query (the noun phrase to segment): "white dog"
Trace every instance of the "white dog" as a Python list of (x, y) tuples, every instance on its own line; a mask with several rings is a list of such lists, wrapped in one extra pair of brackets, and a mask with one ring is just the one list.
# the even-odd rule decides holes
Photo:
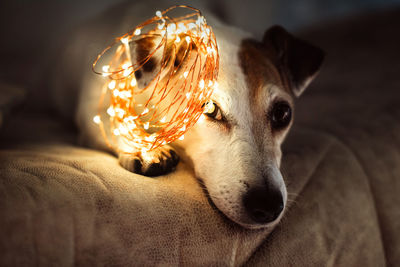
[[(217, 40), (220, 56), (220, 66), (218, 79), (219, 87), (212, 95), (214, 106), (205, 116), (205, 120), (199, 122), (185, 135), (185, 139), (159, 149), (144, 157), (138, 152), (135, 156), (123, 154), (119, 155), (121, 165), (131, 171), (150, 176), (160, 175), (172, 171), (179, 160), (178, 154), (185, 162), (193, 167), (196, 177), (201, 180), (210, 198), (217, 208), (233, 221), (247, 228), (271, 227), (279, 221), (284, 211), (287, 199), (287, 194), (284, 180), (279, 170), (281, 158), (281, 145), (293, 122), (293, 113), (294, 97), (298, 97), (316, 75), (321, 65), (324, 55), (320, 49), (294, 37), (277, 25), (267, 30), (262, 40), (253, 40), (249, 34), (221, 23), (211, 15), (202, 10), (208, 23), (212, 26)], [(81, 132), (82, 140), (88, 145), (97, 149), (108, 149), (97, 127), (92, 121), (98, 110), (98, 103), (104, 79), (90, 72), (91, 63), (109, 40), (121, 35), (144, 20), (154, 15), (155, 11), (167, 6), (146, 2), (141, 4), (121, 4), (75, 32), (74, 37), (70, 38), (61, 56), (62, 62), (55, 72), (56, 103), (65, 113), (71, 113), (73, 98), (80, 92), (79, 103), (77, 107), (77, 122)], [(142, 77), (137, 77), (138, 83)]]

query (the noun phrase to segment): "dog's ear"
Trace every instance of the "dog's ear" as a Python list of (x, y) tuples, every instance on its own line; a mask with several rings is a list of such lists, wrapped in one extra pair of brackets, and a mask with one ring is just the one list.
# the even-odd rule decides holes
[(320, 68), (324, 58), (324, 53), (321, 49), (295, 37), (288, 33), (285, 29), (280, 26), (273, 26), (265, 32), (263, 39), (263, 44), (269, 49), (273, 49), (277, 57), (280, 72), (287, 77), (292, 91), (295, 96), (300, 96), (304, 90), (315, 77)]

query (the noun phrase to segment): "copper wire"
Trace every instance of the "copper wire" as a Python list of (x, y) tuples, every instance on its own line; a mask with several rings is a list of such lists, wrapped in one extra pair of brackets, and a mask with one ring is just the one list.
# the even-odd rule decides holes
[[(157, 11), (155, 16), (142, 23), (121, 37), (116, 38), (114, 42), (99, 54), (93, 65), (93, 72), (107, 77), (100, 99), (98, 112), (93, 121), (99, 125), (100, 130), (108, 145), (118, 152), (133, 153), (137, 151), (148, 151), (182, 138), (187, 131), (197, 122), (204, 111), (204, 104), (208, 102), (213, 91), (216, 86), (219, 66), (219, 57), (217, 43), (212, 29), (206, 22), (200, 11), (194, 8), (180, 5), (171, 7), (162, 12)], [(159, 69), (150, 82), (140, 89), (134, 73), (141, 71), (146, 63), (159, 52), (163, 53)], [(137, 62), (132, 62), (131, 46), (135, 47), (137, 43), (147, 38), (160, 40), (145, 57)], [(107, 65), (103, 66), (100, 72), (97, 65), (106, 55), (110, 58)], [(110, 102), (107, 110), (108, 118), (104, 118), (102, 112), (105, 102), (110, 97)], [(185, 15), (173, 16), (172, 11), (187, 12)], [(103, 120), (109, 119), (110, 129), (105, 129)], [(178, 65), (173, 64), (179, 55), (182, 59)], [(121, 145), (120, 139), (126, 145)], [(111, 52), (113, 47), (116, 52)]]

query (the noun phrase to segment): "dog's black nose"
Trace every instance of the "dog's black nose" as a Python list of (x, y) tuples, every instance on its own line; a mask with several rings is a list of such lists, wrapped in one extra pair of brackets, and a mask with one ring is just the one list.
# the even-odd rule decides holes
[(258, 223), (267, 223), (272, 222), (277, 219), (283, 210), (284, 206), (283, 199), (281, 192), (277, 190), (271, 190), (264, 188), (254, 188), (247, 192), (243, 199), (245, 209), (253, 220)]

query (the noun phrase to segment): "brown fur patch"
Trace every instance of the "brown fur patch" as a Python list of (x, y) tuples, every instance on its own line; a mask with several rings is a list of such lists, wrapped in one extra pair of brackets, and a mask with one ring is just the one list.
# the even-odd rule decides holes
[(264, 43), (251, 39), (243, 39), (239, 52), (239, 58), (241, 67), (245, 76), (249, 91), (249, 98), (250, 108), (254, 116), (253, 131), (256, 138), (256, 143), (261, 147), (268, 141), (264, 137), (269, 128), (268, 111), (269, 113), (268, 99), (265, 99), (265, 86), (269, 84), (275, 85), (290, 94), (290, 90), (287, 81), (283, 80), (279, 69), (281, 65), (274, 50), (268, 47)]
[(239, 53), (239, 60), (249, 88), (250, 98), (250, 103), (257, 103), (255, 101), (261, 92), (260, 92), (263, 87), (267, 82), (276, 85), (280, 87), (284, 87), (278, 68), (276, 67), (278, 63), (276, 57), (273, 53), (268, 51), (267, 47), (262, 43), (252, 39), (246, 39), (242, 41), (241, 46)]
[[(154, 37), (145, 37), (135, 41), (135, 51), (137, 55), (137, 58), (138, 62), (143, 62), (155, 48), (154, 39)], [(143, 71), (148, 72), (152, 72), (155, 68), (157, 63), (155, 59), (154, 58), (150, 58), (142, 67)]]
[(174, 65), (175, 67), (179, 67), (182, 63), (186, 54), (187, 48), (188, 50), (188, 45), (186, 41), (182, 42), (180, 42), (182, 43), (178, 46), (176, 55)]

